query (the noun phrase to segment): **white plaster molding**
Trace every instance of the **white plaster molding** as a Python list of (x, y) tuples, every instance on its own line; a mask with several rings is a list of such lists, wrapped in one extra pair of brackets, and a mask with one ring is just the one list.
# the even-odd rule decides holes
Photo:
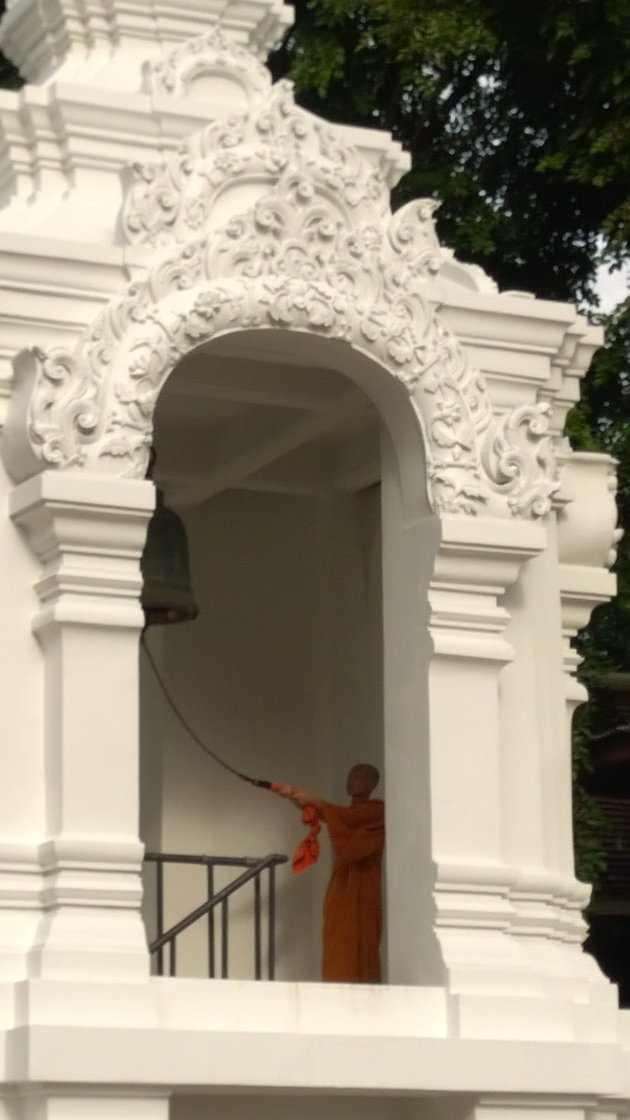
[(249, 106), (253, 106), (255, 99), (266, 94), (271, 86), (271, 76), (266, 67), (253, 55), (252, 51), (234, 42), (221, 26), (217, 26), (204, 35), (188, 40), (170, 52), (165, 58), (146, 62), (143, 69), (144, 92), (182, 98), (194, 94), (194, 84), (200, 77), (215, 77), (231, 80), (241, 89)]
[(579, 385), (594, 352), (602, 342), (601, 330), (590, 325), (571, 305), (534, 299), (518, 298), (512, 293), (477, 292), (463, 285), (445, 284), (439, 273), (431, 286), (431, 298), (440, 303), (440, 314), (463, 344), (470, 360), (484, 373), (495, 412), (507, 412), (519, 406), (538, 403), (551, 405), (548, 415), (550, 435), (561, 438), (568, 409), (579, 399)]
[(491, 294), (498, 294), (498, 288), (496, 283), (480, 266), (459, 261), (454, 254), (454, 250), (442, 246), (441, 251), (441, 260), (438, 275), (439, 279), (473, 291)]
[[(82, 1071), (83, 1091), (137, 1085), (140, 1073), (146, 1094), (171, 1086), (209, 1095), (207, 1108), (224, 1093), (245, 1094), (243, 1109), (272, 1093), (279, 1112), (278, 1097), (324, 1097), (321, 1113), (309, 1106), (309, 1115), (325, 1117), (337, 1101), (359, 1096), (358, 1109), (342, 1116), (360, 1116), (367, 1097), (391, 1097), (394, 1105), (403, 1097), (422, 1099), (423, 1113), (441, 1120), (470, 1115), (462, 1110), (480, 1094), (518, 1100), (524, 1111), (497, 1112), (497, 1120), (550, 1120), (558, 1111), (558, 1120), (582, 1120), (581, 1103), (594, 1103), (599, 1093), (622, 1093), (625, 1056), (617, 1040), (609, 1038), (595, 1045), (569, 1038), (564, 1002), (556, 1000), (551, 1011), (542, 1000), (515, 999), (510, 1003), (481, 999), (472, 1003), (477, 1014), (449, 1021), (450, 1038), (444, 1037), (443, 993), (429, 989), (370, 987), (362, 992), (342, 985), (328, 986), (324, 999), (317, 985), (276, 983), (272, 986), (234, 981), (213, 981), (210, 999), (207, 980), (152, 979), (151, 990), (160, 1015), (159, 1027), (128, 1025), (121, 1014), (117, 1023), (95, 1026), (47, 1020), (25, 1031), (30, 1061), (27, 1077), (39, 1083), (57, 1082), (60, 1091), (77, 1082), (77, 1068)], [(80, 999), (80, 992), (66, 984), (59, 986), (73, 1007)], [(124, 1009), (134, 997), (114, 987)], [(58, 1120), (69, 1120), (79, 1109), (56, 1113)], [(93, 1118), (119, 1114), (104, 1107)], [(92, 985), (85, 985), (86, 996), (99, 998)], [(145, 1114), (134, 1108), (120, 1120)], [(436, 1111), (431, 1110), (429, 1094), (436, 1094)], [(81, 1107), (81, 1115), (91, 1119), (91, 1110)]]
[(570, 452), (564, 457), (562, 493), (565, 499), (557, 514), (557, 530), (562, 616), (566, 698), (570, 723), (574, 708), (587, 699), (587, 692), (575, 675), (582, 659), (571, 644), (578, 632), (586, 626), (595, 607), (615, 596), (616, 577), (607, 571), (616, 561), (616, 546), (623, 532), (617, 528), (616, 481), (616, 462), (610, 455), (585, 452)]
[[(30, 976), (144, 978), (148, 969), (144, 929), (140, 915), (142, 846), (137, 836), (137, 771), (138, 637), (144, 621), (139, 602), (141, 584), (140, 559), (154, 499), (153, 484), (46, 471), (30, 479), (11, 493), (11, 513), (42, 564), (42, 575), (35, 585), (41, 608), (32, 623), (44, 650), (46, 706), (44, 745), (49, 782), (47, 796), (47, 834), (39, 841), (38, 858), (42, 876), (40, 895), (43, 914), (28, 955)], [(110, 703), (113, 686), (117, 703)]]
[[(92, 84), (62, 81), (43, 87), (28, 85), (17, 91), (0, 91), (0, 197), (9, 204), (0, 210), (0, 229), (35, 231), (46, 239), (50, 234), (52, 214), (56, 233), (71, 240), (103, 244), (118, 240), (117, 218), (121, 203), (120, 171), (128, 164), (151, 165), (167, 160), (192, 134), (212, 121), (223, 121), (246, 109), (249, 97), (252, 110), (270, 84), (267, 73), (252, 56), (247, 95), (244, 73), (231, 71), (223, 79), (219, 73), (208, 78), (211, 94), (186, 97), (97, 88)], [(357, 148), (391, 189), (409, 167), (406, 152), (386, 133), (338, 125), (334, 126), (339, 146)]]
[(125, 495), (113, 479), (78, 477), (71, 473), (44, 472), (12, 491), (10, 502), (11, 514), (15, 522), (26, 530), (31, 547), (42, 563), (42, 576), (36, 586), (41, 608), (33, 627), (39, 630), (51, 624), (66, 622), (128, 627), (139, 631), (144, 621), (138, 602), (142, 584), (139, 566), (148, 520), (153, 507), (153, 485), (137, 482)]
[(79, 7), (60, 0), (16, 0), (8, 7), (0, 28), (0, 43), (3, 51), (14, 62), (29, 81), (38, 82), (49, 80), (58, 72), (96, 78), (103, 84), (109, 83), (115, 64), (127, 57), (127, 67), (134, 73), (134, 55), (159, 56), (164, 49), (207, 32), (208, 25), (220, 21), (234, 42), (246, 45), (259, 59), (264, 59), (270, 48), (292, 19), (291, 9), (278, 0), (249, 0), (245, 3), (234, 4), (227, 0), (173, 0), (167, 9), (155, 0), (136, 0), (124, 4), (116, 0), (94, 0)]
[(2, 984), (21, 979), (28, 973), (28, 954), (34, 940), (41, 915), (43, 878), (39, 857), (38, 845), (35, 839), (3, 835), (0, 839), (0, 926), (2, 933), (0, 944), (0, 1029), (12, 1025), (13, 1006), (7, 1006), (2, 997)]
[[(547, 541), (545, 528), (535, 524), (479, 517), (472, 522), (443, 515), (440, 523), (442, 536), (429, 589), (429, 630), (433, 651), (430, 673), (430, 743), (432, 800), (432, 856), (436, 871), (434, 890), (435, 930), (444, 961), (449, 992), (459, 997), (482, 991), (535, 991), (541, 984), (517, 941), (506, 935), (514, 923), (512, 894), (518, 871), (506, 863), (502, 852), (500, 791), (496, 779), (501, 753), (497, 716), (500, 704), (500, 672), (515, 654), (504, 632), (510, 617), (500, 601), (506, 589), (518, 579), (522, 563), (544, 551)], [(483, 810), (476, 809), (469, 792), (473, 783), (483, 791)], [(464, 722), (452, 699), (456, 695), (466, 711)]]
[(520, 406), (494, 423), (484, 443), (483, 458), (486, 474), (498, 491), (506, 495), (509, 509), (515, 514), (528, 513), (539, 517), (549, 512), (553, 495), (560, 489), (560, 483), (554, 441), (549, 431), (549, 404)]
[[(507, 515), (542, 516), (556, 487), (553, 453), (547, 437), (543, 405), (494, 420), (485, 384), (423, 294), (426, 282), (439, 268), (439, 249), (432, 218), (434, 202), (419, 200), (390, 215), (387, 186), (381, 174), (355, 150), (340, 146), (335, 131), (295, 106), (289, 83), (279, 84), (259, 114), (210, 126), (192, 139), (164, 169), (138, 169), (123, 212), (124, 227), (134, 242), (154, 246), (154, 262), (146, 274), (111, 301), (75, 350), (21, 359), (14, 404), (14, 419), (7, 428), (5, 461), (14, 478), (25, 478), (42, 463), (141, 478), (145, 472), (155, 404), (164, 381), (178, 360), (196, 346), (228, 330), (285, 327), (344, 340), (373, 358), (409, 389), (425, 436), (430, 491), (437, 509), (475, 514), (493, 495), (501, 495)], [(219, 231), (212, 227), (215, 207), (223, 206), (246, 175), (256, 179), (258, 200), (247, 212), (233, 214)], [(489, 428), (485, 470), (478, 436)], [(28, 445), (19, 450), (19, 427), (28, 423)]]
[[(370, 223), (377, 225), (389, 215), (389, 188), (381, 171), (362, 156), (357, 149), (342, 142), (340, 130), (299, 108), (294, 102), (291, 82), (278, 82), (258, 104), (258, 111), (212, 123), (183, 144), (180, 151), (163, 166), (134, 165), (122, 212), (122, 227), (130, 244), (167, 245), (188, 240), (217, 225), (212, 213), (219, 199), (244, 182), (259, 184), (258, 197), (274, 187), (279, 196), (303, 204), (315, 198), (324, 206), (328, 202), (326, 218), (333, 221), (343, 216), (352, 230)], [(432, 270), (439, 268), (438, 245), (431, 224), (426, 222), (427, 249), (433, 251)], [(425, 202), (425, 208), (435, 209), (435, 204)], [(236, 215), (243, 207), (230, 208)]]
[(569, 452), (563, 459), (563, 492), (569, 501), (558, 513), (558, 551), (561, 564), (592, 567), (596, 569), (613, 567), (616, 557), (616, 545), (621, 538), (622, 531), (617, 529), (617, 509), (615, 497), (617, 489), (616, 460), (609, 455), (589, 452)]

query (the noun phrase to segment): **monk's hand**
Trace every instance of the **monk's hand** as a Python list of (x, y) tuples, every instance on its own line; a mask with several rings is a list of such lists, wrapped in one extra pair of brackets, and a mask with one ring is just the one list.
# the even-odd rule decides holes
[(270, 787), (272, 791), (280, 796), (290, 800), (292, 800), (295, 792), (294, 787), (288, 785), (283, 783), (272, 782)]
[(309, 805), (319, 806), (320, 799), (309, 791), (280, 783), (272, 782), (271, 787), (272, 791), (294, 803), (298, 808), (303, 808)]
[(309, 805), (313, 805), (317, 806), (320, 800), (316, 795), (309, 791), (304, 789), (297, 788), (292, 790), (292, 800), (299, 808), (303, 808)]

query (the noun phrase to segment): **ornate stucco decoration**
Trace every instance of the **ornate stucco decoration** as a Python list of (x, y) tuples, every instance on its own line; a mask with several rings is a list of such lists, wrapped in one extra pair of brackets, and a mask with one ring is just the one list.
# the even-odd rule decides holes
[[(382, 169), (375, 167), (345, 142), (338, 130), (294, 105), (291, 83), (281, 81), (269, 91), (257, 113), (233, 115), (224, 121), (210, 124), (183, 144), (178, 153), (161, 168), (153, 164), (132, 166), (132, 180), (123, 205), (122, 220), (124, 233), (130, 244), (156, 247), (183, 242), (213, 227), (213, 212), (221, 200), (225, 209), (225, 195), (248, 186), (261, 192), (282, 184), (290, 185), (296, 178), (311, 181), (311, 190), (329, 200), (345, 217), (349, 227), (385, 220), (390, 213), (389, 189)], [(431, 247), (437, 252), (435, 237)]]
[(508, 507), (512, 513), (539, 517), (547, 513), (551, 507), (551, 500), (560, 488), (557, 440), (549, 433), (550, 404), (544, 403), (520, 406), (494, 422), (483, 443), (482, 458), (486, 473), (496, 490), (506, 496)]
[(271, 77), (265, 66), (255, 58), (251, 50), (237, 44), (218, 24), (206, 34), (197, 38), (187, 40), (172, 51), (163, 59), (146, 63), (143, 72), (144, 92), (184, 98), (188, 95), (193, 84), (200, 76), (215, 75), (232, 81), (241, 88), (249, 105), (253, 104), (255, 99), (267, 94), (271, 85)]
[[(491, 503), (494, 514), (541, 516), (556, 486), (552, 449), (547, 436), (544, 410), (535, 405), (494, 421), (486, 385), (427, 297), (427, 283), (439, 267), (441, 258), (433, 221), (434, 202), (417, 200), (391, 216), (386, 183), (378, 168), (340, 140), (335, 130), (295, 106), (290, 85), (283, 83), (271, 91), (261, 112), (208, 127), (190, 140), (164, 168), (139, 169), (124, 206), (124, 227), (130, 241), (151, 247), (151, 261), (143, 277), (130, 284), (105, 307), (73, 353), (33, 354), (22, 362), (17, 398), (23, 400), (32, 464), (93, 471), (123, 477), (144, 477), (152, 434), (152, 417), (162, 385), (178, 361), (194, 348), (227, 331), (257, 328), (293, 329), (338, 339), (371, 357), (407, 388), (424, 435), (430, 499), (437, 510), (471, 514)], [(255, 203), (241, 210), (243, 184), (251, 186)]]

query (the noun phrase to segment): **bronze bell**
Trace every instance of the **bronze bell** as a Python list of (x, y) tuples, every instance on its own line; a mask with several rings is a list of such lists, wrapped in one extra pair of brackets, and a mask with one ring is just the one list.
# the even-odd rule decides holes
[(198, 614), (198, 608), (193, 593), (191, 581), (188, 543), (183, 521), (174, 511), (165, 506), (162, 490), (156, 489), (156, 508), (149, 523), (145, 546), (141, 561), (143, 584), (141, 603), (145, 616), (145, 626), (158, 625), (194, 620)]

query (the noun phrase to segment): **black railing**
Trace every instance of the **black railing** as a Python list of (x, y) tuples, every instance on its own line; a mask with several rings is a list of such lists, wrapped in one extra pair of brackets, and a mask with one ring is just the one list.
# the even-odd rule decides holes
[[(219, 942), (220, 978), (224, 979), (229, 977), (229, 900), (235, 892), (253, 882), (253, 929), (254, 973), (257, 980), (263, 979), (263, 908), (261, 882), (263, 875), (267, 873), (267, 979), (273, 980), (275, 975), (275, 868), (289, 859), (286, 855), (272, 854), (261, 859), (251, 858), (201, 856), (158, 853), (145, 853), (145, 862), (156, 864), (156, 937), (149, 945), (150, 953), (155, 956), (158, 975), (164, 976), (165, 950), (168, 950), (168, 975), (177, 976), (177, 937), (200, 920), (207, 918), (207, 943), (208, 977), (217, 978), (217, 941)], [(206, 866), (207, 900), (168, 929), (164, 930), (165, 867), (171, 864)], [(245, 868), (242, 874), (215, 892), (214, 874), (217, 868)], [(220, 909), (220, 930), (218, 938), (215, 926), (215, 915)]]

